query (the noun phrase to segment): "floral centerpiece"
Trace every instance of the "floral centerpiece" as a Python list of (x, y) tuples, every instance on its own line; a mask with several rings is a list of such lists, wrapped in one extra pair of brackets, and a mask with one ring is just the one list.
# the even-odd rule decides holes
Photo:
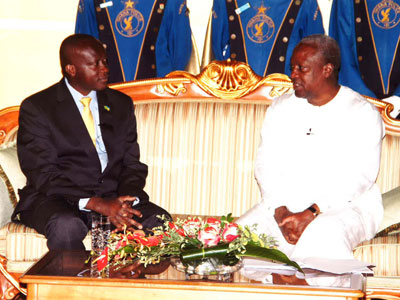
[(301, 271), (300, 267), (283, 253), (276, 249), (277, 245), (275, 239), (264, 234), (255, 234), (256, 225), (243, 227), (234, 222), (230, 214), (219, 219), (211, 218), (190, 217), (173, 222), (162, 217), (165, 221), (164, 226), (153, 228), (150, 235), (146, 235), (143, 230), (127, 231), (111, 234), (107, 247), (101, 256), (97, 258), (99, 270), (109, 266), (116, 267), (134, 263), (138, 260), (145, 265), (158, 263), (162, 260), (169, 258), (178, 259), (185, 267), (191, 267), (195, 274), (194, 268), (203, 262), (211, 260), (211, 263), (226, 266), (233, 266), (237, 264), (242, 256), (258, 257), (287, 264), (295, 267)]

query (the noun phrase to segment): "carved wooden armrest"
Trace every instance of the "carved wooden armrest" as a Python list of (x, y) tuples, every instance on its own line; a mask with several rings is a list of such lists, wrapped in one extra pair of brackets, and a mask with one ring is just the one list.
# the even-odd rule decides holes
[(26, 295), (26, 289), (21, 287), (18, 281), (6, 270), (6, 266), (7, 260), (5, 257), (0, 255), (0, 294), (1, 300), (5, 300), (14, 299), (17, 294), (21, 293), (25, 295)]

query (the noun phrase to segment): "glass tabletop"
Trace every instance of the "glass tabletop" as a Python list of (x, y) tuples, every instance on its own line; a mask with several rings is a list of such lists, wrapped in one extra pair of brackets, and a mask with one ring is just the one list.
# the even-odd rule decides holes
[[(209, 275), (208, 276), (194, 275), (186, 276), (185, 272), (179, 271), (171, 265), (170, 259), (165, 259), (158, 264), (145, 266), (141, 265), (130, 265), (123, 267), (112, 268), (103, 274), (98, 274), (96, 264), (91, 264), (90, 252), (86, 251), (50, 251), (37, 263), (23, 275), (46, 276), (58, 276), (77, 277), (110, 278), (137, 279), (135, 278), (178, 280), (197, 280), (220, 281), (217, 276)], [(231, 282), (242, 282), (246, 283), (253, 281), (243, 276), (238, 272), (233, 272), (228, 281)]]
[[(56, 277), (92, 278), (95, 280), (136, 279), (181, 281), (221, 283), (226, 284), (242, 284), (269, 285), (274, 285), (272, 281), (268, 282), (264, 280), (257, 280), (257, 276), (250, 274), (243, 269), (237, 272), (233, 272), (227, 277), (222, 278), (215, 275), (206, 276), (196, 275), (187, 276), (185, 272), (179, 271), (172, 266), (169, 259), (163, 260), (159, 264), (146, 266), (146, 268), (142, 265), (130, 265), (109, 270), (101, 275), (97, 272), (96, 265), (92, 265), (89, 251), (50, 251), (40, 260), (27, 271), (23, 276), (47, 277), (45, 276)], [(360, 274), (352, 274), (349, 278), (349, 282), (348, 286), (329, 286), (329, 288), (335, 288), (365, 291), (365, 278)], [(325, 288), (322, 284), (314, 288)]]

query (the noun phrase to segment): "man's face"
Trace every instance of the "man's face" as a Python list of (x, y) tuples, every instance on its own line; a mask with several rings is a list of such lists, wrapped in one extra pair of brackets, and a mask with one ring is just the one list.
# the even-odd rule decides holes
[(86, 95), (93, 90), (97, 91), (104, 90), (107, 86), (109, 70), (104, 48), (98, 43), (91, 43), (88, 45), (75, 48), (74, 54), (71, 59), (72, 71), (69, 72), (70, 78), (69, 77), (70, 84), (82, 94)]
[(301, 45), (295, 49), (291, 59), (291, 78), (296, 97), (305, 98), (313, 105), (313, 99), (316, 99), (321, 93), (321, 85), (326, 79), (323, 74), (324, 63), (320, 55), (318, 54), (316, 49), (307, 45)]

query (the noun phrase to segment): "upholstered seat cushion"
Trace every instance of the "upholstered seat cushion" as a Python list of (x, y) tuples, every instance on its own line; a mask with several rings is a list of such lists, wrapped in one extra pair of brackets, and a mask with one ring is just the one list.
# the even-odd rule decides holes
[(398, 187), (382, 195), (384, 208), (384, 218), (377, 235), (372, 240), (364, 242), (354, 250), (354, 254), (357, 259), (375, 264), (374, 275), (377, 276), (383, 276), (388, 277), (400, 276), (400, 187)]
[[(10, 222), (0, 230), (5, 230), (6, 234), (5, 239), (6, 246), (5, 255), (7, 258), (7, 270), (10, 272), (19, 272), (24, 271), (32, 264), (45, 254), (48, 250), (46, 243), (47, 241), (44, 235), (38, 233), (33, 229), (21, 224)], [(84, 240), (84, 245), (87, 250), (91, 250), (91, 238), (89, 233)]]
[(389, 277), (400, 276), (400, 233), (394, 234), (382, 237), (376, 237), (369, 241), (364, 242), (360, 245), (354, 250), (354, 256), (358, 259), (364, 261), (369, 262), (375, 265), (374, 272), (374, 276), (380, 276)]
[(384, 217), (379, 229), (378, 236), (381, 236), (392, 233), (395, 231), (400, 231), (400, 186), (382, 195), (384, 208)]
[(18, 200), (18, 195), (17, 190), (25, 185), (26, 179), (21, 170), (19, 164), (17, 154), (16, 146), (15, 142), (11, 142), (0, 146), (0, 227), (5, 225), (6, 223), (10, 222), (10, 217), (13, 210)]
[[(19, 199), (17, 191), (26, 184), (26, 179), (20, 168), (17, 155), (16, 145), (15, 141), (0, 146), (0, 254), (7, 258), (7, 268), (9, 272), (20, 272), (24, 271), (33, 263), (48, 251), (45, 237), (34, 230), (21, 224), (12, 223), (10, 218), (16, 204)], [(85, 247), (90, 250), (90, 234), (84, 240)]]
[(16, 145), (15, 141), (0, 145), (0, 254), (4, 256), (6, 255), (6, 238), (7, 228), (6, 224), (11, 221), (10, 218), (18, 199), (18, 194), (15, 192), (20, 188), (24, 186), (26, 181), (25, 177), (20, 169), (17, 154)]

